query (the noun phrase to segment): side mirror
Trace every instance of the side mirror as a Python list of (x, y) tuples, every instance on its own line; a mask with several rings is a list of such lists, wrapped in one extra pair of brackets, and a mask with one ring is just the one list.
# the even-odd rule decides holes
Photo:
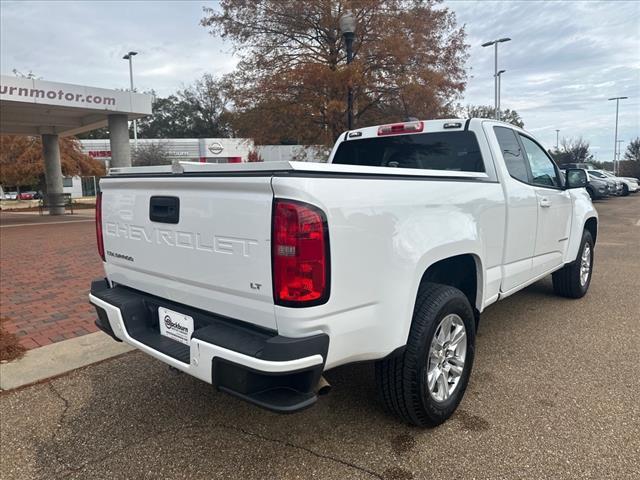
[(567, 189), (580, 188), (586, 187), (588, 183), (587, 173), (582, 169), (566, 169), (566, 181), (565, 186)]

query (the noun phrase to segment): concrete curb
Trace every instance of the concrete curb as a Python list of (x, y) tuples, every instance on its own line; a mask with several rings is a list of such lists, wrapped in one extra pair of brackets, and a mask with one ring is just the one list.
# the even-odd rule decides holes
[(117, 342), (101, 331), (49, 345), (28, 351), (22, 359), (0, 365), (0, 390), (10, 390), (34, 383), (48, 378), (57, 376), (82, 367), (134, 350), (134, 348), (124, 343)]

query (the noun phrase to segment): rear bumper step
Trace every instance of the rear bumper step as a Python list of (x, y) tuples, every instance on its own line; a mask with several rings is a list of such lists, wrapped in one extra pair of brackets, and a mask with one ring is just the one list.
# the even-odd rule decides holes
[[(293, 412), (307, 407), (316, 402), (317, 397), (314, 390), (322, 374), (328, 350), (329, 338), (325, 333), (303, 338), (283, 337), (274, 332), (254, 327), (248, 324), (199, 310), (121, 286), (110, 288), (105, 279), (92, 282), (90, 301), (95, 306), (98, 315), (97, 326), (118, 341), (124, 341), (173, 367), (214, 385), (218, 389), (268, 409), (280, 412)], [(191, 316), (194, 320), (194, 331), (188, 346), (160, 334), (158, 312), (160, 306)]]

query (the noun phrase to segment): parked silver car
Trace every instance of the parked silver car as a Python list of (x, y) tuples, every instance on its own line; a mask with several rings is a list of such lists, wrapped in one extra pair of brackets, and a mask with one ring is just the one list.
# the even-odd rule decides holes
[(602, 174), (611, 179), (621, 182), (623, 186), (623, 190), (622, 195), (625, 196), (629, 195), (629, 193), (634, 193), (640, 190), (640, 187), (638, 179), (631, 177), (621, 177), (617, 176), (610, 172), (602, 170), (597, 171)]

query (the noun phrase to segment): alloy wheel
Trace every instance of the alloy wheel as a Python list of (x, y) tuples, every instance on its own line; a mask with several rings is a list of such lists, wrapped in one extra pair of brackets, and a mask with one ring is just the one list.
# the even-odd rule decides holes
[(436, 402), (443, 402), (449, 399), (456, 389), (464, 370), (467, 347), (467, 334), (463, 320), (456, 314), (448, 314), (441, 321), (437, 327), (429, 349), (426, 373), (428, 393)]

